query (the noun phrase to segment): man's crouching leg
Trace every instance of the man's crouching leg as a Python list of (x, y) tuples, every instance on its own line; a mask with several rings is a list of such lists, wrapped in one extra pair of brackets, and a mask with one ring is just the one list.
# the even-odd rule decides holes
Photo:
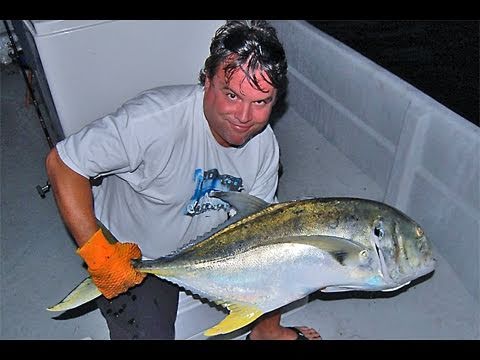
[(179, 288), (152, 275), (148, 275), (142, 283), (130, 289), (126, 292), (110, 300), (102, 296), (97, 299), (97, 304), (106, 320), (110, 333), (110, 339), (115, 340), (158, 339), (171, 340), (175, 339), (175, 322), (178, 308), (179, 292)]

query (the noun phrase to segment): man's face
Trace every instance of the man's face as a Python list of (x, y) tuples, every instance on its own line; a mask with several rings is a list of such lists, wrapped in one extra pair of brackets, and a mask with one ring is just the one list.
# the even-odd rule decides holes
[(235, 70), (228, 83), (225, 77), (224, 69), (221, 65), (212, 79), (206, 78), (204, 89), (204, 112), (213, 135), (219, 144), (225, 147), (241, 146), (261, 131), (268, 122), (275, 99), (277, 91), (274, 87), (264, 80), (264, 77), (268, 79), (268, 75), (258, 69), (255, 73), (262, 91), (251, 85), (246, 77), (245, 73), (240, 69)]

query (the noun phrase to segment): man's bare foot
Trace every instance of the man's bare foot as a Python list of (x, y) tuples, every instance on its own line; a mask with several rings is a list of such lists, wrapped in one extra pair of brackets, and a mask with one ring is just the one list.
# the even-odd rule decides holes
[(281, 331), (273, 333), (262, 333), (254, 329), (251, 333), (247, 335), (246, 340), (320, 340), (322, 339), (319, 333), (315, 329), (303, 326), (297, 327), (281, 327)]
[(320, 340), (322, 339), (320, 335), (314, 328), (310, 328), (305, 326), (301, 326), (297, 327), (294, 327), (298, 330), (309, 340)]

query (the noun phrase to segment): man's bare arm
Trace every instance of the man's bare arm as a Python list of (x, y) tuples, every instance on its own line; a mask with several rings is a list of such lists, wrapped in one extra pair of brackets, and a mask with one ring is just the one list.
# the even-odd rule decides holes
[(86, 178), (69, 168), (61, 159), (55, 147), (53, 148), (48, 155), (46, 159), (46, 166), (48, 178), (49, 178), (58, 208), (63, 219), (79, 247), (86, 243), (98, 229), (94, 212), (93, 203), (93, 196), (89, 179)]

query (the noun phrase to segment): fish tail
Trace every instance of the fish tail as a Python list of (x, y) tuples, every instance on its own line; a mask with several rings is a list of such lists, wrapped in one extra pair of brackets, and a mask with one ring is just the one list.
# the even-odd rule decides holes
[(96, 298), (101, 295), (101, 293), (96, 286), (90, 276), (84, 280), (75, 288), (61, 301), (55, 305), (46, 309), (49, 311), (64, 311), (72, 309), (84, 304)]

